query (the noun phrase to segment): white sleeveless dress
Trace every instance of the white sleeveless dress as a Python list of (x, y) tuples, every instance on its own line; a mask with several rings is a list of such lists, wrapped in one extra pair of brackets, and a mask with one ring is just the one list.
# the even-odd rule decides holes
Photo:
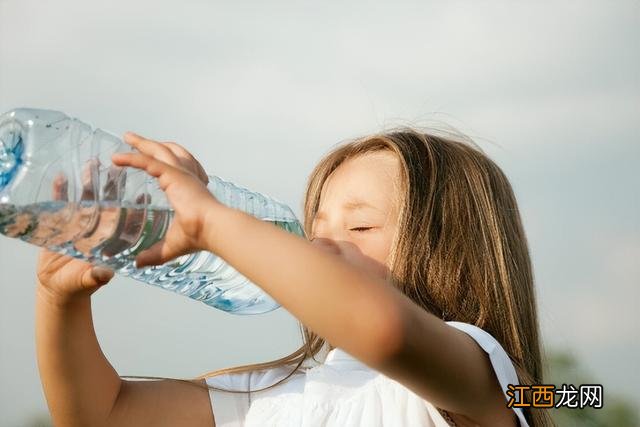
[[(232, 393), (209, 389), (209, 394), (217, 427), (354, 427), (401, 427), (405, 426), (444, 427), (449, 425), (437, 409), (431, 404), (401, 384), (370, 368), (341, 349), (335, 348), (328, 353), (323, 364), (296, 372), (283, 383), (268, 390), (248, 393)], [(518, 379), (512, 362), (500, 344), (488, 333), (474, 325), (458, 322), (446, 322), (471, 336), (489, 356), (492, 366), (505, 395), (505, 405), (508, 400), (506, 393), (508, 384), (518, 384)], [(206, 379), (208, 385), (233, 390), (256, 390), (273, 384), (284, 377), (292, 370), (290, 366), (236, 374), (225, 374)], [(522, 427), (528, 425), (520, 408), (513, 408)]]

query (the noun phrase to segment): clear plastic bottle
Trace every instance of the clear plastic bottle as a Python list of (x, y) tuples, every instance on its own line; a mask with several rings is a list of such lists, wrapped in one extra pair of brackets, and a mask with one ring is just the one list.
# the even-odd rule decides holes
[[(192, 298), (219, 309), (236, 314), (257, 314), (269, 312), (279, 307), (276, 301), (219, 257), (210, 252), (203, 251), (179, 257), (162, 265), (136, 269), (133, 262), (136, 255), (163, 237), (173, 217), (173, 210), (156, 180), (136, 168), (118, 168), (111, 163), (111, 155), (116, 152), (131, 151), (130, 147), (115, 136), (56, 111), (29, 109), (16, 109), (0, 116), (0, 233), (99, 265), (107, 266), (118, 273)], [(209, 190), (223, 204), (241, 210), (290, 232), (304, 237), (302, 226), (288, 206), (270, 197), (239, 187), (216, 176), (209, 176)]]

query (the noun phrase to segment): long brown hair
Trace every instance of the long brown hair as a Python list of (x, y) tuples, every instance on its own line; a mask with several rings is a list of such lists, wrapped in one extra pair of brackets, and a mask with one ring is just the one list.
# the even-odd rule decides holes
[[(503, 171), (468, 138), (462, 136), (440, 135), (401, 128), (340, 144), (323, 157), (308, 178), (304, 201), (304, 227), (308, 236), (319, 204), (322, 187), (330, 174), (346, 160), (375, 151), (386, 150), (396, 154), (401, 164), (401, 187), (398, 231), (391, 249), (390, 262), (394, 285), (421, 307), (445, 321), (460, 321), (479, 326), (498, 340), (512, 359), (521, 384), (541, 384), (543, 380), (542, 358), (532, 268), (525, 234), (513, 190)], [(267, 389), (285, 381), (308, 359), (313, 359), (326, 344), (324, 339), (301, 324), (304, 344), (294, 352), (278, 360), (218, 370), (201, 375), (200, 379), (227, 373), (237, 373), (289, 365), (293, 366), (290, 374)], [(549, 415), (544, 409), (525, 410), (526, 416), (532, 426), (554, 425)]]

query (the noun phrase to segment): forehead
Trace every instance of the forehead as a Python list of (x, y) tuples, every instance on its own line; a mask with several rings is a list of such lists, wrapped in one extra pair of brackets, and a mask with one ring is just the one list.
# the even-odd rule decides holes
[(394, 153), (387, 151), (379, 151), (368, 153), (346, 160), (328, 177), (323, 186), (319, 205), (334, 204), (343, 204), (355, 201), (362, 201), (381, 208), (386, 208), (394, 200), (399, 183), (400, 161)]

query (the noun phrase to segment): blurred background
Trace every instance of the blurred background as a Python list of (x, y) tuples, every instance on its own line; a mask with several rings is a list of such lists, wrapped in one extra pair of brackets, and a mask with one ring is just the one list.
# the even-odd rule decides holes
[[(540, 318), (549, 366), (548, 383), (604, 384), (604, 410), (565, 410), (554, 413), (561, 425), (638, 425), (640, 339), (638, 308), (640, 277), (640, 48), (640, 1), (433, 2), (417, 1), (359, 2), (261, 1), (160, 1), (0, 0), (0, 112), (23, 106), (60, 110), (120, 135), (128, 129), (158, 140), (179, 142), (193, 152), (209, 172), (285, 201), (300, 215), (306, 178), (320, 157), (338, 142), (398, 125), (452, 127), (469, 135), (504, 169), (516, 192), (528, 237), (535, 270)], [(139, 282), (119, 277), (93, 297), (95, 327), (104, 352), (121, 375), (193, 377), (209, 370), (280, 358), (297, 348), (302, 341), (296, 320), (284, 308), (262, 316), (236, 316)], [(45, 426), (50, 422), (38, 375), (34, 343), (34, 269), (38, 248), (0, 236), (0, 426)]]

